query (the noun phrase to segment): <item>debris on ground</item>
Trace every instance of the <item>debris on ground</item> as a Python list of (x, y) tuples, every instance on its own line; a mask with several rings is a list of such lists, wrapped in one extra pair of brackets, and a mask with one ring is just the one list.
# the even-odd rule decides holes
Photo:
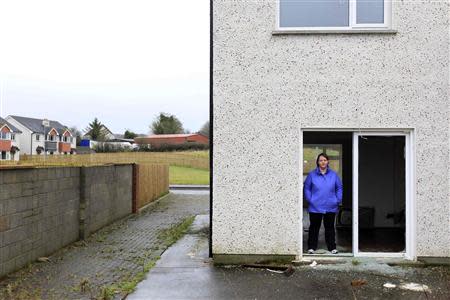
[(361, 286), (367, 284), (367, 281), (363, 279), (354, 279), (356, 280), (352, 280), (351, 283), (352, 286)]
[(315, 267), (317, 266), (317, 262), (315, 261), (314, 261), (308, 266)]
[(427, 292), (431, 293), (431, 292), (428, 286), (423, 284), (414, 283), (410, 282), (412, 283), (405, 283), (400, 285), (399, 288), (401, 289), (414, 291), (423, 292)]
[(39, 262), (50, 262), (50, 258), (46, 257), (41, 257), (36, 260)]
[(272, 267), (266, 268), (266, 270), (270, 272), (279, 274), (283, 274), (288, 277), (292, 275), (295, 271), (295, 270), (292, 265), (289, 265), (289, 266), (283, 269), (277, 268), (279, 269), (275, 269)]
[(267, 268), (266, 269), (266, 270), (273, 273), (282, 274), (284, 273), (284, 271), (274, 270)]
[(388, 282), (384, 284), (383, 283), (383, 287), (388, 288), (396, 288), (396, 285), (389, 282)]
[(291, 265), (284, 271), (284, 275), (287, 277), (291, 276), (295, 271), (294, 267)]

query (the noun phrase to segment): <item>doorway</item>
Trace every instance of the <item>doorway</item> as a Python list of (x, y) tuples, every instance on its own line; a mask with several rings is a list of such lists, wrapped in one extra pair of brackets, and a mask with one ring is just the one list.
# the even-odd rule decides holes
[[(410, 132), (381, 132), (369, 131), (365, 132), (350, 130), (336, 131), (303, 130), (303, 182), (310, 171), (314, 169), (317, 155), (323, 152), (329, 156), (329, 165), (340, 177), (344, 187), (343, 192), (343, 200), (336, 215), (335, 227), (336, 231), (336, 244), (340, 256), (380, 256), (413, 258), (412, 251), (412, 203), (411, 180), (412, 176), (410, 144), (412, 138)], [(306, 255), (309, 230), (308, 202), (303, 198), (302, 217), (302, 244), (303, 254)], [(318, 251), (312, 255), (331, 255), (326, 249), (323, 224), (319, 233)]]
[[(330, 168), (336, 172), (340, 178), (344, 186), (342, 203), (336, 216), (336, 245), (340, 255), (352, 255), (352, 210), (353, 202), (352, 187), (353, 183), (352, 178), (353, 168), (352, 153), (353, 149), (352, 144), (353, 140), (353, 136), (352, 132), (333, 132), (317, 131), (311, 132), (305, 131), (303, 134), (303, 183), (308, 173), (316, 168), (316, 158), (321, 153), (327, 154), (330, 160), (329, 163)], [(307, 243), (309, 232), (309, 227), (308, 202), (303, 197), (303, 217), (302, 221), (303, 227), (303, 254), (308, 251)], [(325, 242), (325, 231), (322, 225), (319, 234), (318, 246), (316, 254), (328, 254), (327, 248)]]

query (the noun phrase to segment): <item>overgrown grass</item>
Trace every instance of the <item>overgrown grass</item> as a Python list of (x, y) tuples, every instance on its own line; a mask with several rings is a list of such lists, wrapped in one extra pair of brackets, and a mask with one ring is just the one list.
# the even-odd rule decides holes
[(175, 166), (169, 166), (169, 183), (172, 184), (196, 185), (209, 185), (209, 170), (204, 170), (192, 168)]
[[(100, 293), (96, 299), (103, 300), (109, 300), (114, 298), (118, 294), (125, 296), (131, 293), (135, 290), (138, 283), (145, 279), (146, 274), (152, 269), (161, 256), (151, 257), (151, 250), (136, 259), (139, 265), (142, 265), (142, 271), (140, 271), (136, 274), (132, 276), (128, 276), (118, 283), (101, 287)], [(158, 236), (158, 240), (163, 250), (169, 247), (181, 238), (187, 231), (195, 219), (195, 215), (185, 219), (180, 223), (168, 229), (162, 231)]]

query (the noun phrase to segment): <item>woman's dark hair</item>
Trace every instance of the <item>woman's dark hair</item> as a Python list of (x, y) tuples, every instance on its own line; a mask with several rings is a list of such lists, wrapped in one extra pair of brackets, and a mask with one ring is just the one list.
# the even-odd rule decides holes
[(320, 157), (323, 157), (327, 159), (328, 162), (329, 160), (329, 159), (328, 155), (324, 153), (320, 153), (317, 157), (316, 162), (316, 166), (319, 167), (319, 161)]

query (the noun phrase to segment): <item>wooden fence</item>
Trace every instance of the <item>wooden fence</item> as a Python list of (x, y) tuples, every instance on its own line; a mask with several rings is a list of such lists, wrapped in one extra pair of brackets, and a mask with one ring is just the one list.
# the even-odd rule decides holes
[(133, 212), (137, 212), (141, 208), (169, 192), (169, 169), (168, 165), (140, 164), (136, 164), (134, 167), (133, 177), (135, 196), (134, 194), (135, 203), (133, 203)]
[(130, 163), (143, 164), (167, 164), (173, 166), (189, 167), (198, 169), (209, 170), (209, 151), (182, 151), (178, 152), (132, 152), (110, 153), (81, 154), (75, 155), (49, 155), (45, 156), (41, 155), (21, 155), (19, 162), (11, 162), (1, 161), (0, 165), (18, 165), (41, 166), (88, 166), (93, 165), (116, 164)]

